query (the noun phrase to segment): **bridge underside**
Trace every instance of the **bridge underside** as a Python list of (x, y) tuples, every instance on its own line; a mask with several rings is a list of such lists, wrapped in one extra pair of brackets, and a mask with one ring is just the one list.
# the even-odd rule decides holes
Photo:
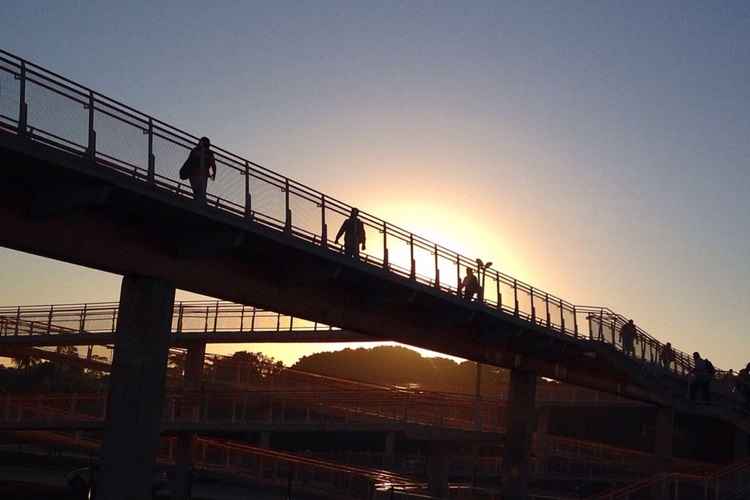
[(489, 311), (418, 283), (398, 277), (301, 240), (240, 219), (166, 191), (161, 192), (144, 183), (108, 169), (96, 168), (90, 160), (33, 142), (12, 133), (0, 132), (0, 150), (6, 175), (0, 186), (0, 244), (6, 247), (117, 274), (150, 276), (168, 281), (179, 288), (227, 300), (259, 306), (309, 320), (329, 324), (378, 339), (396, 341), (501, 367), (535, 371), (539, 375), (663, 405), (668, 402), (648, 389), (634, 369), (605, 347), (553, 333), (507, 314)]

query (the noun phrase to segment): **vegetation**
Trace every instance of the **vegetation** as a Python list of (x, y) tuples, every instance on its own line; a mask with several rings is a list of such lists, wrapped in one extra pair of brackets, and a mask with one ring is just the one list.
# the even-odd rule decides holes
[[(426, 390), (474, 394), (476, 379), (476, 364), (470, 361), (458, 362), (446, 358), (434, 357), (425, 357), (413, 350), (400, 346), (380, 346), (373, 348), (344, 349), (340, 351), (316, 353), (302, 358), (295, 364), (294, 368), (327, 375), (378, 384), (408, 386)], [(481, 377), (481, 389), (483, 394), (498, 396), (501, 384), (507, 383), (508, 375), (505, 370), (484, 366)]]

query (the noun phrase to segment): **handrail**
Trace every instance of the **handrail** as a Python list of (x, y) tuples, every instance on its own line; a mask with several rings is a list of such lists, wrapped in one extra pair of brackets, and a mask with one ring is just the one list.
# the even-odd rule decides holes
[[(101, 151), (97, 148), (95, 114), (104, 112), (111, 118), (139, 130), (148, 136), (150, 142), (156, 137), (182, 149), (185, 156), (198, 137), (4, 50), (0, 50), (0, 72), (11, 73), (25, 90), (27, 83), (44, 86), (48, 90), (88, 109), (88, 145), (80, 145), (60, 137), (40, 124), (28, 122), (28, 96), (20, 91), (18, 117), (0, 120), (17, 128), (18, 133), (53, 146), (60, 146), (61, 140), (66, 151), (92, 157), (98, 167), (132, 172), (134, 180), (153, 184), (153, 188), (172, 191), (180, 197), (190, 191), (183, 183), (156, 171), (154, 156), (148, 158), (143, 150), (143, 164), (138, 166)], [(243, 218), (250, 224), (260, 224), (333, 251), (341, 251), (342, 247), (331, 242), (327, 235), (326, 215), (347, 216), (352, 206), (218, 146), (211, 146), (220, 165), (246, 176), (244, 197), (238, 192), (209, 193), (210, 205)], [(467, 257), (362, 210), (359, 215), (365, 225), (382, 237), (382, 255), (379, 249), (363, 255), (363, 264), (380, 268), (396, 276), (427, 286), (445, 294), (456, 295), (462, 269), (475, 268), (478, 260)], [(484, 271), (484, 288), (474, 307), (482, 307), (489, 311), (518, 317), (545, 331), (585, 339), (578, 327), (580, 314), (588, 310), (494, 269)], [(286, 205), (284, 213), (268, 214), (253, 204), (253, 182), (259, 182), (285, 193)], [(314, 230), (294, 222), (291, 196), (313, 204), (312, 209), (320, 210), (321, 224), (315, 223)], [(646, 360), (646, 348), (652, 360), (662, 350), (662, 343), (639, 327), (637, 341), (641, 347), (640, 360)], [(605, 310), (613, 321), (611, 338), (596, 338), (619, 348), (614, 330), (626, 318), (604, 307), (592, 308), (603, 316)], [(692, 368), (691, 357), (675, 348), (675, 373), (685, 376)], [(434, 265), (418, 261), (415, 255), (418, 251), (434, 257)], [(410, 255), (398, 257), (394, 240)], [(594, 332), (590, 331), (588, 340), (594, 340)]]

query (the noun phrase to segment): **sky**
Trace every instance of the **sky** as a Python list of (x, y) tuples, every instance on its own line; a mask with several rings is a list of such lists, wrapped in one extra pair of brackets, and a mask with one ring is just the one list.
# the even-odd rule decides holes
[[(742, 368), (750, 359), (745, 316), (750, 310), (750, 168), (750, 2), (582, 2), (572, 1), (466, 2), (138, 2), (50, 2), (4, 0), (0, 6), (0, 46), (95, 89), (309, 185), (459, 251), (495, 262), (496, 268), (577, 304), (606, 306), (632, 318), (653, 335), (687, 351), (699, 350), (723, 368)], [(119, 277), (0, 249), (0, 304), (74, 302), (117, 299)], [(288, 362), (321, 346), (265, 346), (262, 350)]]

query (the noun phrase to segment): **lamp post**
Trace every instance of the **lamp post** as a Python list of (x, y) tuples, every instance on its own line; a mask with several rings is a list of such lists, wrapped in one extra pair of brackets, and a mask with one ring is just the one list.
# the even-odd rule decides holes
[(493, 263), (491, 262), (484, 263), (481, 259), (477, 258), (476, 260), (478, 277), (480, 282), (480, 291), (479, 302), (484, 302), (484, 294), (486, 274), (487, 269), (491, 267)]

